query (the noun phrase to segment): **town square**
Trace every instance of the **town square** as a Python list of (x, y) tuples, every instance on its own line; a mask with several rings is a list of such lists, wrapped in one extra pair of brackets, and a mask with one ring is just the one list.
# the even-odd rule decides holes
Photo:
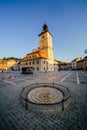
[[(32, 75), (23, 75), (18, 72), (13, 72), (12, 71), (8, 72), (0, 73), (0, 129), (3, 130), (17, 130), (21, 129), (28, 130), (26, 129), (33, 130), (46, 130), (44, 129), (51, 130), (55, 130), (62, 129), (66, 130), (70, 128), (72, 130), (78, 130), (83, 129), (81, 130), (86, 130), (87, 112), (87, 72), (81, 71), (70, 71), (50, 72), (37, 72)], [(50, 111), (49, 107), (46, 112), (33, 111), (33, 109), (29, 110), (25, 108), (27, 107), (22, 105), (24, 104), (21, 104), (20, 94), (23, 88), (27, 86), (32, 84), (36, 84), (37, 83), (51, 83), (64, 85), (67, 89), (68, 88), (71, 94), (72, 101), (73, 101), (71, 106), (64, 110), (59, 112), (50, 112)], [(79, 83), (78, 81), (79, 79)]]
[(87, 1), (85, 0), (21, 0), (0, 0), (0, 130), (87, 130)]

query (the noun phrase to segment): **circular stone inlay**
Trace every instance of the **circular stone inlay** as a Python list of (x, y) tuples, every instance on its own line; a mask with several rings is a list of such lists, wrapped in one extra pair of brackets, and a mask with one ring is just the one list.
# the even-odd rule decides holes
[(62, 91), (61, 93), (58, 89), (49, 87), (38, 87), (40, 88), (36, 88), (32, 90), (28, 93), (28, 100), (33, 103), (40, 104), (52, 104), (61, 102), (63, 100), (63, 96)]

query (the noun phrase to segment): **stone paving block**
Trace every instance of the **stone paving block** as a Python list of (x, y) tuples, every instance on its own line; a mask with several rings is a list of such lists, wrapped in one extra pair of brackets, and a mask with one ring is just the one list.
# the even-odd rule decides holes
[[(38, 73), (35, 77), (35, 75), (32, 77), (22, 76), (18, 73), (19, 74), (15, 74), (16, 76), (15, 80), (11, 79), (13, 78), (13, 76), (8, 80), (13, 81), (14, 81), (18, 84), (14, 85), (10, 84), (0, 80), (0, 130), (41, 130), (86, 130), (87, 118), (87, 86), (86, 84), (82, 85), (83, 84), (77, 85), (74, 81), (74, 84), (72, 84), (72, 81), (70, 81), (70, 79), (68, 79), (64, 82), (62, 84), (69, 87), (71, 91), (76, 102), (75, 103), (70, 109), (65, 111), (58, 114), (52, 114), (52, 115), (47, 113), (46, 115), (41, 113), (35, 113), (31, 111), (27, 111), (24, 107), (23, 108), (20, 102), (20, 93), (22, 89), (22, 87), (32, 83), (40, 82), (52, 82), (54, 81), (59, 82), (59, 78), (57, 81), (56, 77), (58, 78), (59, 75), (55, 76), (55, 72), (54, 74), (53, 72), (47, 81), (45, 77), (44, 78), (45, 74)], [(31, 82), (24, 81), (21, 79), (25, 79), (25, 80), (29, 79)], [(75, 78), (73, 74), (71, 80), (74, 80)], [(48, 74), (46, 74), (47, 79), (50, 74), (50, 73)], [(19, 80), (17, 79), (16, 81), (16, 78), (19, 78)], [(67, 72), (63, 72), (63, 74), (65, 73)], [(11, 75), (13, 74), (8, 74)], [(42, 74), (42, 78), (41, 76)], [(69, 82), (67, 81), (69, 80)], [(83, 95), (84, 93), (84, 97)], [(62, 72), (61, 73), (62, 75)], [(82, 77), (81, 78), (82, 80)]]

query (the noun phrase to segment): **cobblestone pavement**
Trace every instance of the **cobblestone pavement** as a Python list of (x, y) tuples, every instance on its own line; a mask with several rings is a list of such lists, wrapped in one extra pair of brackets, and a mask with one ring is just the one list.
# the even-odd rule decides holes
[[(62, 71), (60, 72), (36, 73), (32, 76), (28, 75), (22, 75), (19, 73), (18, 72), (0, 73), (0, 130), (86, 130), (87, 122), (87, 72), (83, 72), (79, 71), (80, 72), (70, 71)], [(26, 87), (24, 86), (38, 82), (52, 82), (61, 84), (69, 88), (72, 97), (74, 102), (73, 106), (66, 110), (61, 112), (62, 113), (46, 113), (48, 114), (42, 113), (36, 113), (31, 110), (31, 111), (26, 110), (21, 104), (20, 101), (20, 93), (23, 87)], [(76, 72), (77, 74), (78, 72), (78, 78), (77, 76)], [(78, 79), (79, 77), (79, 83), (78, 81), (77, 77)]]

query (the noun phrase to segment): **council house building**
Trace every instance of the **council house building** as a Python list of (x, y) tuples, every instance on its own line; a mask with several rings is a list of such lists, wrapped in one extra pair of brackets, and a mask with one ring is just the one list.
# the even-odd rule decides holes
[(54, 61), (53, 52), (52, 39), (52, 35), (49, 30), (47, 24), (44, 24), (42, 31), (39, 35), (39, 45), (38, 49), (33, 49), (33, 51), (25, 56), (21, 61), (20, 68), (21, 71), (23, 68), (27, 68), (31, 69), (36, 72), (38, 71), (42, 72), (49, 71), (57, 71), (58, 69), (58, 63), (55, 59)]

